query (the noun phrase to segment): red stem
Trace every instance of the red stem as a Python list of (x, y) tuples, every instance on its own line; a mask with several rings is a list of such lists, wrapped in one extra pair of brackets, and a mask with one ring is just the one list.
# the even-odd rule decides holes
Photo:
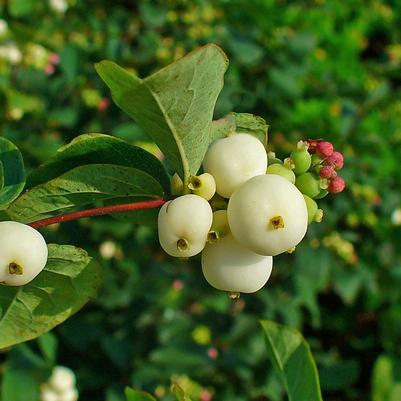
[(153, 200), (131, 203), (113, 205), (101, 207), (85, 210), (69, 213), (40, 220), (28, 224), (32, 227), (36, 229), (47, 226), (52, 224), (59, 223), (79, 219), (85, 217), (89, 217), (117, 213), (125, 212), (135, 210), (139, 210), (155, 208), (162, 206), (168, 200), (160, 199)]

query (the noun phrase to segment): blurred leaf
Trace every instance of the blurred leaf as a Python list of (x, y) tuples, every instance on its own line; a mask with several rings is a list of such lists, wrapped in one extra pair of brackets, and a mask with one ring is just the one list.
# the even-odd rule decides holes
[(57, 338), (53, 333), (49, 332), (44, 334), (39, 337), (37, 341), (38, 341), (39, 348), (41, 349), (42, 353), (46, 358), (52, 365), (55, 364), (57, 351), (57, 347), (58, 343)]
[(210, 131), (214, 108), (217, 97), (223, 87), (223, 77), (227, 67), (228, 61), (221, 49), (214, 45), (209, 45), (197, 50), (143, 80), (139, 78), (110, 61), (103, 61), (96, 65), (96, 70), (111, 90), (114, 102), (120, 107), (138, 123), (153, 139), (177, 172), (186, 179), (192, 174), (196, 174), (201, 164), (210, 141)]
[(4, 185), (4, 170), (2, 161), (0, 159), (0, 192), (3, 189)]
[(127, 396), (127, 401), (157, 401), (154, 397), (147, 393), (126, 387), (125, 392), (126, 398)]
[(44, 270), (30, 283), (22, 287), (0, 286), (0, 349), (8, 347), (37, 337), (50, 330), (76, 312), (93, 296), (97, 289), (100, 279), (100, 267), (84, 250), (71, 246), (50, 244), (48, 261)]
[(20, 195), (25, 185), (25, 171), (22, 156), (18, 148), (10, 141), (4, 138), (0, 137), (0, 165), (2, 173), (0, 174), (3, 185), (0, 185), (0, 209), (5, 207)]
[(131, 145), (124, 141), (108, 135), (100, 134), (84, 134), (77, 137), (71, 142), (58, 150), (56, 155), (31, 173), (27, 179), (27, 187), (30, 188), (36, 186), (52, 179), (76, 167), (91, 164), (111, 164), (130, 167), (143, 171), (154, 177), (161, 185), (167, 194), (170, 190), (170, 181), (168, 176), (164, 167), (158, 159), (150, 153), (141, 148)]
[(60, 67), (69, 82), (72, 83), (74, 82), (77, 76), (78, 69), (79, 63), (79, 56), (77, 48), (70, 45), (66, 45), (60, 52)]
[(317, 369), (308, 345), (300, 333), (295, 329), (269, 321), (260, 321), (264, 331), (269, 359), (270, 359), (276, 372), (280, 377), (287, 392), (289, 401), (322, 401), (321, 393)]
[(401, 360), (397, 359), (393, 356), (383, 354), (378, 357), (374, 364), (372, 376), (372, 401), (397, 401), (401, 400)]
[(177, 399), (177, 401), (191, 401), (191, 399), (184, 391), (176, 382), (174, 382), (171, 387), (171, 390)]
[(22, 17), (27, 15), (33, 12), (35, 8), (35, 5), (36, 1), (34, 0), (9, 0), (8, 4), (10, 15), (14, 17)]
[(94, 203), (96, 201), (117, 198), (135, 197), (137, 201), (148, 199), (156, 199), (163, 196), (163, 190), (158, 182), (151, 176), (143, 171), (128, 167), (112, 165), (96, 164), (91, 164), (75, 168), (48, 182), (37, 186), (24, 194), (8, 207), (7, 213), (13, 220), (28, 223), (51, 216), (58, 215), (77, 207)]
[(230, 114), (229, 114), (224, 117), (219, 119), (212, 122), (210, 143), (217, 139), (223, 138), (227, 136), (231, 133), (235, 132), (236, 128), (234, 115)]

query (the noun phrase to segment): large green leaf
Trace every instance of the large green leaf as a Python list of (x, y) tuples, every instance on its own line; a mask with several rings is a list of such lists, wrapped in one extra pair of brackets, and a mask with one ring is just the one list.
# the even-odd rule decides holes
[(214, 45), (207, 45), (189, 54), (183, 58), (144, 79), (139, 78), (110, 61), (105, 60), (96, 65), (96, 70), (111, 90), (114, 102), (131, 117), (153, 138), (175, 170), (187, 181), (190, 174), (196, 174), (200, 166), (210, 141), (210, 133), (215, 103), (223, 85), (223, 77), (228, 65), (227, 57), (221, 49)]
[(162, 186), (167, 193), (170, 189), (170, 185), (169, 178), (163, 165), (155, 156), (141, 148), (131, 145), (120, 139), (108, 135), (100, 134), (84, 134), (77, 137), (70, 143), (59, 149), (56, 155), (30, 174), (27, 180), (27, 187), (31, 188), (57, 177), (71, 169), (84, 165), (91, 164), (112, 164), (135, 168), (146, 172), (154, 177)]
[(20, 287), (0, 286), (0, 349), (35, 338), (59, 324), (80, 309), (94, 294), (100, 281), (100, 267), (84, 250), (71, 246), (50, 244), (48, 261), (45, 268), (31, 283)]
[(112, 165), (92, 164), (75, 168), (60, 176), (46, 183), (36, 186), (17, 199), (7, 210), (7, 215), (13, 220), (25, 223), (30, 223), (38, 220), (67, 212), (74, 208), (93, 203), (99, 200), (110, 200), (118, 198), (123, 199), (129, 197), (131, 201), (135, 198), (139, 200), (159, 198), (163, 196), (163, 190), (159, 183), (151, 176), (143, 171), (128, 167)]
[(23, 189), (25, 185), (25, 173), (23, 160), (20, 152), (14, 144), (5, 138), (0, 137), (0, 205), (0, 209), (4, 208), (15, 199), (16, 199)]
[(383, 354), (378, 357), (374, 364), (372, 376), (372, 401), (397, 401), (401, 400), (401, 360), (396, 358), (396, 357)]
[(275, 370), (281, 379), (287, 392), (289, 401), (322, 401), (320, 386), (317, 369), (308, 345), (306, 341), (298, 331), (290, 327), (281, 325), (270, 321), (262, 321), (261, 324), (264, 331), (269, 359), (270, 359)]
[(125, 393), (127, 401), (157, 401), (154, 397), (147, 393), (129, 388), (128, 387), (125, 389)]

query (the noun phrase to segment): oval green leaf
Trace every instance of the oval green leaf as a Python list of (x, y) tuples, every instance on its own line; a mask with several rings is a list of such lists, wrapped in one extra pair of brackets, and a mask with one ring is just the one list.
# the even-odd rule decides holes
[(4, 138), (0, 137), (0, 209), (3, 209), (20, 195), (25, 185), (25, 170), (22, 156), (18, 148), (10, 141)]
[(82, 206), (92, 204), (97, 201), (109, 201), (119, 198), (123, 204), (125, 198), (130, 197), (131, 202), (133, 198), (137, 200), (156, 199), (164, 196), (163, 190), (158, 181), (148, 174), (138, 169), (122, 166), (98, 164), (90, 164), (73, 169), (50, 181), (35, 187), (25, 193), (9, 206), (6, 213), (13, 220), (25, 223), (30, 223), (42, 219), (69, 212)]
[(0, 349), (8, 347), (37, 337), (50, 330), (76, 312), (94, 295), (100, 282), (101, 271), (99, 265), (83, 250), (72, 246), (48, 244), (49, 255), (46, 267), (32, 282), (24, 286), (18, 287), (0, 286)]
[(323, 401), (321, 395), (320, 384), (317, 369), (309, 347), (302, 335), (296, 329), (269, 321), (260, 321), (265, 335), (268, 356), (276, 372), (282, 381), (287, 393), (289, 401)]
[(126, 397), (127, 401), (157, 401), (154, 397), (149, 394), (142, 391), (135, 390), (128, 387), (126, 387), (125, 392)]
[(30, 188), (46, 182), (63, 174), (72, 169), (83, 165), (96, 164), (111, 164), (129, 167), (144, 171), (155, 178), (161, 185), (167, 194), (170, 190), (170, 181), (166, 171), (162, 163), (153, 155), (140, 147), (134, 146), (122, 140), (109, 135), (93, 133), (91, 134), (84, 134), (77, 137), (70, 143), (59, 149), (55, 156), (34, 171), (28, 176), (27, 183), (27, 187)]
[(106, 60), (96, 64), (95, 68), (102, 79), (110, 89), (115, 103), (141, 126), (156, 143), (160, 148), (177, 173), (186, 181), (191, 174), (196, 175), (210, 141), (210, 132), (214, 109), (217, 98), (223, 86), (223, 78), (228, 65), (228, 60), (225, 54), (217, 45), (207, 45), (189, 54), (145, 79), (141, 79), (114, 63)]

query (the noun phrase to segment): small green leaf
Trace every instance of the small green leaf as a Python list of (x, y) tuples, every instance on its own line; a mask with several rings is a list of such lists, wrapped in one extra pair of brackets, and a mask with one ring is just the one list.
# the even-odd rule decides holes
[(183, 389), (175, 382), (174, 382), (171, 387), (171, 390), (177, 399), (177, 401), (191, 401), (190, 397), (186, 394), (185, 393)]
[(10, 141), (4, 138), (0, 137), (0, 166), (2, 171), (0, 180), (3, 185), (0, 185), (0, 209), (4, 209), (10, 203), (20, 195), (25, 185), (25, 171), (22, 156), (18, 148)]
[(129, 197), (131, 202), (135, 196), (136, 201), (159, 198), (163, 196), (163, 190), (158, 182), (151, 176), (143, 171), (128, 167), (112, 165), (90, 164), (73, 169), (46, 183), (36, 186), (17, 199), (7, 210), (7, 215), (13, 220), (28, 223), (67, 212), (84, 205), (92, 204), (96, 201), (103, 200), (109, 201), (118, 197), (123, 204), (125, 199)]
[(252, 114), (246, 113), (237, 113), (233, 112), (232, 114), (235, 119), (236, 128), (236, 132), (248, 133), (256, 137), (262, 142), (265, 147), (268, 141), (268, 126), (263, 118)]
[(214, 140), (226, 137), (232, 133), (236, 132), (236, 125), (234, 116), (231, 114), (229, 114), (224, 117), (219, 119), (212, 122), (211, 135), (210, 142), (213, 142)]
[(127, 401), (157, 401), (154, 397), (147, 393), (126, 387), (125, 392), (125, 396), (126, 394)]
[(170, 183), (169, 178), (163, 165), (155, 156), (141, 148), (132, 145), (120, 139), (107, 135), (94, 133), (92, 134), (84, 134), (77, 137), (70, 143), (59, 149), (56, 155), (30, 174), (27, 180), (27, 187), (31, 188), (57, 177), (66, 172), (76, 167), (91, 164), (111, 164), (135, 168), (143, 171), (153, 176), (161, 185), (166, 192), (169, 193)]
[(114, 102), (140, 125), (153, 139), (160, 148), (177, 173), (187, 181), (190, 175), (196, 175), (210, 141), (210, 135), (211, 125), (215, 103), (223, 85), (223, 79), (228, 63), (227, 58), (222, 50), (214, 45), (207, 45), (189, 54), (183, 58), (144, 79), (139, 78), (110, 61), (106, 60), (96, 64), (96, 70), (105, 83), (110, 87)]
[(287, 392), (289, 401), (322, 401), (320, 386), (317, 369), (308, 345), (300, 333), (295, 329), (269, 321), (260, 321), (265, 335), (268, 356), (276, 372), (280, 377)]
[(8, 347), (37, 337), (50, 330), (76, 312), (95, 294), (100, 281), (100, 267), (84, 250), (71, 246), (50, 244), (48, 261), (45, 268), (31, 283), (20, 287), (0, 286), (0, 349)]
[(400, 372), (401, 362), (390, 356), (383, 354), (378, 357), (374, 364), (372, 376), (372, 401), (384, 401), (397, 400), (401, 399), (396, 397), (400, 392), (401, 381), (394, 376)]
[(54, 364), (56, 360), (57, 349), (58, 343), (57, 337), (53, 334), (49, 332), (42, 335), (37, 339), (39, 347), (42, 353), (48, 361), (50, 364)]

